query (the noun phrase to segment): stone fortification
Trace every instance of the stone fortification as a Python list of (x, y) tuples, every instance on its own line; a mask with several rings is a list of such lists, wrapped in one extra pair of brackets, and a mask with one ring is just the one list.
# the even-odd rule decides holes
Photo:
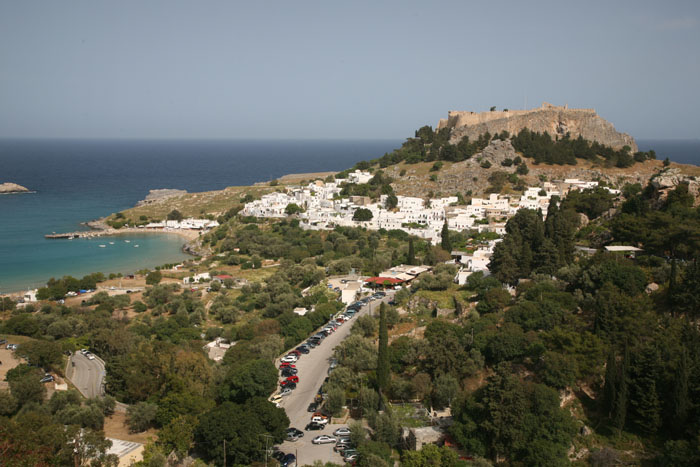
[(441, 119), (438, 124), (438, 130), (446, 127), (451, 129), (450, 142), (454, 144), (467, 135), (472, 141), (482, 134), (488, 132), (492, 134), (500, 133), (505, 130), (512, 134), (516, 134), (524, 128), (537, 132), (548, 132), (552, 137), (565, 135), (569, 132), (574, 139), (580, 135), (586, 139), (619, 149), (626, 145), (636, 152), (638, 148), (634, 140), (630, 135), (616, 131), (613, 125), (596, 114), (594, 109), (570, 109), (566, 106), (555, 106), (545, 103), (539, 108), (528, 110), (517, 110), (482, 112), (478, 113), (466, 111), (449, 111), (447, 119)]

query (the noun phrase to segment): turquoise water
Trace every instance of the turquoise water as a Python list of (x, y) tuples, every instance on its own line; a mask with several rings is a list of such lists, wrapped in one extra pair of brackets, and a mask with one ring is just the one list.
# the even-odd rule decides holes
[[(69, 240), (59, 239), (46, 241), (56, 243), (55, 248), (48, 250), (57, 252), (54, 257), (49, 256), (25, 255), (21, 257), (16, 256), (10, 261), (3, 261), (3, 267), (14, 272), (5, 276), (1, 285), (4, 291), (20, 290), (26, 287), (36, 287), (43, 286), (48, 278), (68, 275), (80, 277), (93, 272), (114, 273), (129, 273), (141, 269), (178, 261), (191, 257), (180, 250), (185, 240), (180, 236), (168, 234), (142, 234), (140, 235), (125, 235), (87, 239), (77, 239)], [(36, 271), (42, 271), (43, 277), (39, 278)], [(23, 248), (21, 239), (17, 247)]]
[(73, 240), (46, 240), (43, 235), (55, 232), (67, 232), (84, 229), (80, 224), (130, 207), (147, 195), (151, 188), (176, 188), (196, 192), (251, 184), (292, 173), (344, 170), (360, 160), (378, 157), (401, 144), (397, 141), (244, 141), (45, 141), (0, 140), (0, 182), (11, 181), (28, 187), (37, 193), (0, 196), (0, 293), (44, 285), (49, 278), (66, 275), (79, 276), (94, 272), (133, 272), (140, 269), (178, 261), (188, 256), (180, 251), (184, 239), (173, 235), (155, 235)]

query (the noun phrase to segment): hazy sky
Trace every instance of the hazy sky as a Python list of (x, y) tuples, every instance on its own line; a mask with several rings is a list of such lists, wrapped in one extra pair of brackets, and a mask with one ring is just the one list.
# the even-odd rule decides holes
[(636, 138), (699, 138), (700, 129), (700, 1), (566, 1), (415, 1), (269, 0), (265, 1), (93, 0), (0, 0), (0, 137), (247, 138), (405, 138), (423, 124), (435, 125), (450, 109), (484, 111), (493, 105), (513, 109), (540, 105), (541, 101), (596, 109), (599, 114)]

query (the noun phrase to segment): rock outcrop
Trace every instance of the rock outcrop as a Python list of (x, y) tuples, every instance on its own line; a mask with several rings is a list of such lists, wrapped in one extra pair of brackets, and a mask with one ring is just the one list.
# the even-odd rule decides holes
[(592, 109), (570, 109), (566, 106), (555, 106), (545, 103), (539, 108), (528, 110), (511, 110), (484, 112), (478, 113), (466, 111), (449, 111), (447, 119), (441, 119), (438, 124), (438, 129), (450, 128), (450, 142), (454, 144), (467, 135), (473, 141), (481, 134), (488, 132), (492, 134), (500, 133), (505, 130), (512, 134), (516, 134), (524, 128), (537, 132), (548, 132), (552, 137), (565, 135), (569, 132), (574, 139), (580, 135), (586, 139), (619, 149), (625, 146), (629, 146), (633, 153), (638, 151), (637, 144), (630, 135), (618, 132), (611, 123), (601, 117)]
[(13, 183), (8, 182), (0, 184), (0, 194), (24, 193), (30, 192), (29, 188)]
[(149, 191), (149, 193), (144, 200), (139, 201), (136, 206), (141, 206), (154, 203), (160, 202), (170, 198), (187, 194), (187, 190), (173, 189), (154, 189)]
[(652, 178), (650, 183), (661, 193), (661, 199), (665, 199), (668, 194), (668, 192), (673, 190), (680, 184), (685, 182), (688, 186), (688, 192), (694, 196), (695, 200), (694, 205), (700, 205), (700, 182), (695, 177), (682, 174), (680, 168), (667, 168)]

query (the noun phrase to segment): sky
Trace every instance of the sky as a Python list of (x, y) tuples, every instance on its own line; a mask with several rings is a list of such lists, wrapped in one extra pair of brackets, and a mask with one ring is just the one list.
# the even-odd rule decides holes
[(539, 106), (542, 102), (596, 109), (600, 115), (636, 138), (700, 138), (700, 3), (696, 1), (594, 0), (584, 1), (457, 1), (269, 0), (265, 1), (163, 0), (0, 0), (0, 138), (278, 138), (403, 139), (425, 124), (433, 126), (451, 110), (485, 111), (491, 107), (516, 109)]

